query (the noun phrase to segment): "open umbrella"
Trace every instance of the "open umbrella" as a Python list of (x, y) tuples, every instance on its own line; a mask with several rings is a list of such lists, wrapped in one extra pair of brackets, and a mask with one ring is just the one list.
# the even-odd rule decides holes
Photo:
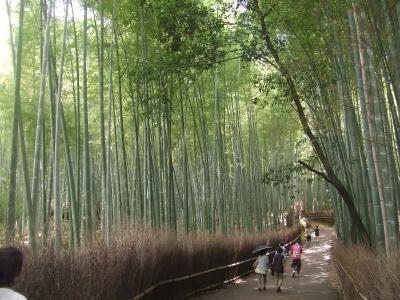
[(258, 254), (262, 252), (272, 250), (272, 247), (267, 245), (260, 245), (259, 247), (258, 245), (252, 253), (253, 254)]

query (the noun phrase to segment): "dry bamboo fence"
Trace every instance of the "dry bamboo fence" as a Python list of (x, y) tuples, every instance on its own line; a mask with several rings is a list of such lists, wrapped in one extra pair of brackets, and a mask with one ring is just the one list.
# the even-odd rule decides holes
[(328, 220), (331, 222), (335, 222), (335, 216), (332, 212), (326, 211), (322, 212), (305, 212), (301, 215), (307, 219), (315, 219)]
[[(350, 299), (355, 299), (354, 295), (355, 296), (358, 296), (360, 299), (365, 300), (370, 300), (364, 295), (363, 295), (355, 283), (354, 279), (352, 277), (346, 270), (340, 262), (336, 259), (335, 262), (336, 269), (338, 274), (339, 283), (342, 290), (343, 294), (345, 300)], [(351, 293), (350, 297), (346, 297), (346, 291), (349, 291), (343, 287), (344, 282), (342, 280), (342, 274), (346, 275), (346, 276), (349, 280), (350, 281), (346, 282), (346, 286), (349, 286), (348, 282), (355, 293)], [(341, 270), (342, 272), (339, 271)]]
[[(223, 270), (231, 269), (250, 262), (255, 260), (255, 258), (251, 258), (242, 261), (233, 263), (229, 265), (214, 268), (192, 274), (184, 276), (177, 278), (165, 280), (157, 283), (147, 288), (147, 289), (133, 297), (132, 300), (138, 300), (142, 299), (161, 286), (174, 283), (180, 282), (189, 279), (197, 277), (203, 275), (212, 273), (216, 271)], [(186, 294), (178, 299), (185, 299), (198, 293), (215, 288), (222, 285), (229, 283), (247, 275), (253, 272), (252, 268), (251, 270), (247, 271), (232, 278), (219, 283), (215, 284), (199, 289), (190, 292), (190, 293)], [(299, 238), (300, 238), (302, 234), (299, 234), (295, 239), (284, 245), (286, 246), (290, 245)], [(275, 253), (277, 251), (273, 251), (271, 254)]]

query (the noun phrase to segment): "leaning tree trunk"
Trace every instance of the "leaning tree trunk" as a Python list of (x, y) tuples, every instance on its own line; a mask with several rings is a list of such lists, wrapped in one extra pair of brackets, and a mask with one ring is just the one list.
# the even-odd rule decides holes
[(321, 176), (335, 187), (341, 196), (349, 211), (349, 213), (358, 231), (365, 242), (370, 245), (371, 243), (370, 235), (363, 224), (354, 204), (353, 198), (342, 182), (336, 175), (327, 157), (324, 152), (322, 147), (317, 138), (312, 131), (308, 121), (303, 107), (301, 103), (301, 98), (298, 92), (295, 84), (288, 70), (281, 60), (277, 50), (273, 44), (269, 35), (265, 18), (265, 14), (262, 13), (259, 6), (258, 0), (254, 0), (253, 6), (258, 16), (261, 27), (261, 34), (264, 41), (274, 60), (276, 67), (286, 82), (289, 93), (297, 112), (304, 132), (310, 140), (315, 152), (323, 166), (327, 174), (312, 169), (307, 164), (305, 166)]

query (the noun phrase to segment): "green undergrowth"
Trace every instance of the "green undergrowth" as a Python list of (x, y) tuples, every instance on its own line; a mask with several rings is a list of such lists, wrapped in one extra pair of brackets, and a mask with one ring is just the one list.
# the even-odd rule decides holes
[[(100, 241), (93, 242), (91, 246), (82, 246), (78, 253), (65, 251), (60, 255), (56, 256), (50, 248), (41, 250), (35, 257), (28, 249), (24, 249), (25, 258), (23, 272), (18, 278), (15, 289), (27, 296), (29, 300), (42, 299), (76, 299), (130, 299), (152, 285), (163, 280), (175, 278), (239, 261), (252, 257), (251, 252), (257, 245), (268, 243), (275, 248), (279, 242), (292, 240), (299, 234), (300, 228), (296, 227), (291, 229), (261, 234), (241, 234), (227, 237), (220, 235), (212, 237), (204, 235), (189, 235), (179, 238), (171, 234), (155, 232), (147, 229), (138, 230), (124, 235), (116, 233), (112, 244), (108, 247)], [(217, 283), (249, 270), (252, 262), (237, 268), (215, 272), (209, 275), (158, 288), (143, 299), (176, 299), (194, 290)]]
[(363, 247), (347, 247), (336, 243), (333, 249), (333, 256), (335, 265), (340, 282), (342, 292), (346, 299), (361, 299), (356, 290), (368, 299), (381, 300), (389, 300), (400, 299), (400, 259), (399, 261), (400, 250), (396, 250), (387, 259), (383, 250), (375, 252)]

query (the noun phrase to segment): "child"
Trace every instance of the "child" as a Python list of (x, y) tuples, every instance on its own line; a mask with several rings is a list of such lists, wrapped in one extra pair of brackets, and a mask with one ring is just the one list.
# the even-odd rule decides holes
[(277, 292), (281, 292), (281, 286), (283, 281), (284, 275), (285, 258), (284, 257), (282, 254), (283, 250), (281, 247), (279, 247), (273, 259), (272, 265), (272, 269), (276, 278), (277, 281), (276, 282)]
[(255, 268), (255, 272), (260, 275), (259, 276), (259, 285), (258, 289), (259, 291), (264, 290), (266, 290), (266, 286), (267, 278), (266, 273), (267, 275), (267, 270), (269, 262), (269, 259), (266, 250), (259, 255), (257, 259), (254, 263), (253, 265)]
[(308, 248), (311, 244), (311, 235), (312, 229), (311, 231), (311, 226), (308, 226), (306, 229), (306, 245)]
[(21, 251), (14, 247), (5, 247), (0, 249), (0, 300), (27, 300), (24, 296), (14, 291), (10, 288), (14, 283), (14, 279), (19, 275), (22, 269), (22, 255)]
[(317, 224), (314, 230), (315, 239), (318, 244), (319, 241), (319, 228)]
[(293, 277), (295, 277), (295, 273), (297, 270), (297, 274), (299, 274), (301, 267), (301, 261), (302, 247), (299, 241), (295, 241), (297, 242), (295, 244), (291, 246), (291, 253), (292, 263), (291, 265), (293, 269), (292, 276)]

